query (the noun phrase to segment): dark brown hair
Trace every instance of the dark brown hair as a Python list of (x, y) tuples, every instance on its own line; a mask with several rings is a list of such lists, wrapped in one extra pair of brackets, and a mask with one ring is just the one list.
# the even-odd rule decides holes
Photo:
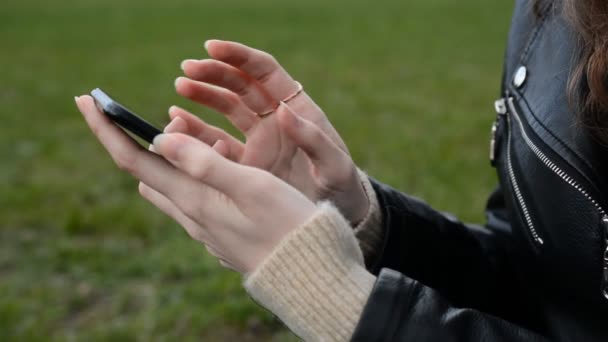
[(568, 87), (568, 94), (571, 104), (577, 115), (579, 123), (585, 128), (589, 130), (596, 139), (604, 145), (608, 147), (608, 0), (535, 0), (535, 10), (539, 13), (547, 6), (552, 6), (554, 10), (560, 10), (557, 6), (561, 6), (561, 10), (578, 35), (579, 39), (577, 59), (571, 72)]

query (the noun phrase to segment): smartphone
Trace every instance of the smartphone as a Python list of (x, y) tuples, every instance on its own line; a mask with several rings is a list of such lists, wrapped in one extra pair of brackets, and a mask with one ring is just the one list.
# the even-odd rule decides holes
[(153, 143), (153, 138), (162, 133), (162, 131), (139, 116), (119, 103), (115, 101), (106, 93), (97, 87), (90, 93), (95, 101), (97, 107), (109, 117), (114, 122), (124, 129), (141, 138), (151, 144)]

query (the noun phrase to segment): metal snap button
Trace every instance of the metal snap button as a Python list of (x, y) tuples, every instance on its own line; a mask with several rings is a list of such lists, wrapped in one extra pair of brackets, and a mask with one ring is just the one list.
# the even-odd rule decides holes
[(515, 87), (519, 88), (525, 83), (527, 75), (527, 70), (525, 66), (520, 66), (517, 70), (515, 74), (513, 79), (513, 83)]

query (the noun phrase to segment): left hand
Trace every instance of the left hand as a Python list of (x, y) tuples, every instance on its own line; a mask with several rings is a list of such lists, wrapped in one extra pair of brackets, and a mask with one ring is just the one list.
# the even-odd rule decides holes
[[(246, 137), (243, 143), (221, 129), (204, 122), (191, 113), (175, 106), (170, 109), (173, 130), (196, 137), (211, 146), (222, 140), (219, 153), (236, 162), (269, 171), (303, 193), (314, 202), (321, 200), (331, 200), (354, 227), (364, 219), (369, 209), (369, 201), (361, 182), (360, 176), (344, 142), (323, 111), (305, 91), (298, 92), (298, 84), (273, 56), (266, 52), (235, 42), (219, 40), (208, 40), (205, 45), (211, 59), (184, 61), (181, 66), (186, 77), (179, 77), (175, 84), (177, 93), (198, 103), (222, 113)], [(289, 100), (289, 105), (278, 103), (294, 94), (298, 95)], [(264, 113), (273, 108), (273, 113), (262, 118), (255, 113)]]
[(210, 252), (221, 260), (224, 265), (241, 273), (251, 273), (288, 233), (312, 217), (317, 207), (297, 190), (266, 171), (236, 163), (225, 158), (206, 144), (192, 137), (178, 133), (168, 133), (158, 136), (154, 145), (155, 151), (164, 158), (145, 150), (99, 112), (90, 96), (83, 96), (76, 99), (77, 106), (84, 116), (90, 128), (107, 150), (121, 170), (128, 172), (141, 181), (140, 188), (141, 195), (183, 226), (192, 238), (205, 244)]

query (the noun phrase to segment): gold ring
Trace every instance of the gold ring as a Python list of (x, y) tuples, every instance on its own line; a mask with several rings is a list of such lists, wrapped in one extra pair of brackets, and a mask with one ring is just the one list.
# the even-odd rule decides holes
[[(291, 94), (281, 101), (279, 102), (283, 102), (286, 103), (291, 100), (293, 99), (301, 93), (303, 92), (303, 87), (301, 83), (297, 81), (295, 81), (296, 86), (297, 84), (297, 89)], [(279, 107), (275, 107), (268, 110), (262, 113), (261, 113), (256, 114), (260, 117), (265, 117), (273, 113)]]
[(296, 91), (281, 101), (286, 103), (294, 98), (298, 95), (303, 91), (303, 86), (297, 81), (295, 81), (295, 82), (297, 86), (298, 87)]
[(257, 113), (258, 117), (265, 117), (273, 113), (276, 109), (277, 108), (272, 108), (267, 111), (262, 113)]

